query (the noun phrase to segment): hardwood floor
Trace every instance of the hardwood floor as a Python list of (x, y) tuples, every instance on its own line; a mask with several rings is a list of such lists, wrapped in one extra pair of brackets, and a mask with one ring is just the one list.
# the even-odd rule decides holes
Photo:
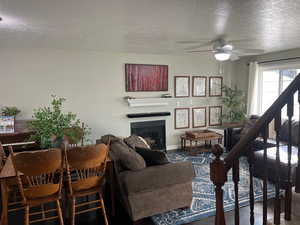
[[(89, 225), (104, 224), (103, 218), (101, 214), (93, 212), (91, 213), (83, 214), (77, 217), (76, 218), (76, 225)], [(292, 221), (285, 221), (283, 217), (284, 215), (282, 212), (282, 216), (281, 225), (300, 225), (300, 194), (293, 193), (293, 204), (292, 213), (293, 211)], [(114, 217), (109, 216), (109, 225), (132, 225), (132, 223), (128, 217), (124, 209), (121, 204), (117, 204), (116, 214), (118, 214)], [(250, 225), (249, 218), (250, 212), (249, 207), (244, 207), (240, 209), (240, 225)], [(21, 225), (23, 221), (23, 212), (19, 212), (14, 214), (10, 214), (9, 219), (9, 225)], [(262, 225), (262, 203), (255, 203), (255, 225)], [(190, 223), (190, 225), (214, 225), (214, 217), (209, 217), (204, 219)], [(273, 224), (273, 200), (268, 201), (268, 224)], [(230, 211), (225, 214), (226, 220), (226, 225), (234, 225), (234, 211)], [(142, 225), (154, 225), (150, 218), (142, 220), (139, 224)], [(59, 224), (55, 221), (49, 222), (46, 224)], [(36, 223), (36, 225), (41, 225), (46, 223)], [(107, 201), (107, 207), (109, 212), (109, 206)], [(67, 222), (64, 224), (68, 224)]]
[[(288, 221), (284, 220), (284, 213), (282, 213), (282, 217), (281, 222), (282, 225), (300, 225), (300, 194), (293, 193), (293, 196), (292, 221)], [(110, 225), (130, 225), (132, 224), (125, 213), (121, 206), (118, 209), (119, 213), (115, 219), (111, 221)], [(250, 225), (249, 217), (250, 213), (249, 207), (244, 207), (240, 209), (240, 225)], [(262, 225), (262, 203), (259, 202), (255, 204), (255, 225)], [(209, 217), (204, 219), (190, 223), (190, 225), (213, 225), (215, 221), (214, 222), (214, 217)], [(268, 224), (273, 224), (273, 200), (268, 201)], [(230, 211), (225, 214), (226, 220), (226, 225), (234, 225), (234, 211)], [(153, 225), (153, 223), (150, 219), (146, 219), (140, 222), (141, 225)], [(282, 208), (283, 210), (283, 205)]]

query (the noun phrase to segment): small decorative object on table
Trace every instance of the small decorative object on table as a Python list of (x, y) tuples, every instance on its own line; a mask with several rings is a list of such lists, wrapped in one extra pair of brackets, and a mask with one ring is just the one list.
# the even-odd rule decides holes
[(165, 94), (163, 94), (162, 93), (161, 98), (172, 98), (172, 95), (169, 93)]
[(15, 122), (14, 116), (0, 116), (0, 133), (14, 133), (14, 120)]
[[(183, 134), (181, 137), (181, 146), (182, 150), (188, 151), (192, 152), (193, 151), (197, 153), (200, 152), (209, 152), (211, 147), (212, 141), (216, 140), (221, 145), (223, 136), (213, 131), (207, 130), (197, 130), (195, 131), (187, 131), (184, 136)], [(189, 141), (189, 146), (187, 146), (187, 141)], [(208, 144), (209, 141), (209, 146)]]
[(22, 111), (17, 108), (18, 107), (12, 106), (11, 107), (5, 106), (7, 107), (3, 107), (1, 110), (2, 117), (3, 116), (13, 116), (14, 118), (15, 120), (16, 118), (16, 116)]

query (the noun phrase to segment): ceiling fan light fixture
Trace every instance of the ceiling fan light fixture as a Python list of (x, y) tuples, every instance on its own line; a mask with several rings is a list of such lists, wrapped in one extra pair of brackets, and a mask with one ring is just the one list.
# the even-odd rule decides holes
[(214, 55), (216, 59), (216, 60), (221, 61), (225, 61), (229, 59), (231, 55), (230, 53), (224, 52), (216, 52)]

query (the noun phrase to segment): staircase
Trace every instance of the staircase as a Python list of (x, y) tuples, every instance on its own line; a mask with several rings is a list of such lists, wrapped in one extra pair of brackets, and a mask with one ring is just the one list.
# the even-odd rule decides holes
[[(280, 182), (284, 182), (287, 186), (284, 195), (285, 199), (284, 212), (284, 216), (285, 220), (291, 220), (292, 200), (291, 164), (292, 142), (292, 120), (294, 109), (294, 94), (298, 93), (298, 101), (300, 105), (300, 73), (273, 104), (260, 118), (252, 129), (245, 135), (239, 141), (226, 156), (224, 159), (220, 159), (224, 150), (218, 145), (213, 146), (213, 151), (215, 158), (210, 167), (211, 179), (215, 186), (216, 202), (216, 210), (215, 225), (225, 225), (226, 223), (224, 215), (223, 198), (223, 192), (222, 187), (227, 181), (228, 171), (232, 168), (232, 179), (234, 184), (235, 200), (235, 225), (240, 225), (239, 206), (239, 185), (239, 159), (243, 154), (248, 156), (250, 179), (249, 191), (250, 203), (250, 211), (249, 220), (251, 225), (255, 225), (254, 206), (253, 171), (253, 164), (254, 154), (251, 147), (252, 143), (259, 135), (263, 137), (264, 143), (264, 153), (263, 158), (264, 162), (263, 177), (263, 225), (267, 225), (267, 187), (268, 183), (267, 156), (267, 144), (269, 125), (274, 120), (276, 136), (276, 167), (274, 172), (277, 176), (275, 186), (274, 223), (276, 225), (280, 224), (281, 205), (280, 194)], [(288, 130), (288, 175), (284, 181), (282, 181), (279, 174), (280, 168), (279, 139), (279, 133), (282, 123), (281, 114), (282, 108), (287, 104)], [(298, 160), (298, 165), (296, 169), (296, 184), (295, 191), (300, 194), (300, 160)], [(300, 151), (298, 151), (298, 159), (300, 159)], [(300, 144), (300, 128), (299, 130), (299, 142)]]

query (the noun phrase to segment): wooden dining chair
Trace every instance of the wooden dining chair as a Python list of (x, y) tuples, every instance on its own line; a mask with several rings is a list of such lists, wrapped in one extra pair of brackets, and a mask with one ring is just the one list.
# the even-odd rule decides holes
[[(16, 154), (11, 150), (12, 160), (17, 176), (17, 180), (25, 210), (24, 223), (26, 225), (32, 223), (56, 219), (59, 219), (60, 225), (64, 225), (60, 203), (63, 173), (63, 163), (64, 161), (60, 149), (49, 149), (47, 150), (43, 150), (31, 152), (23, 152)], [(51, 202), (55, 202), (57, 206), (53, 209), (49, 209), (45, 210), (44, 205)], [(41, 206), (41, 211), (30, 213), (30, 208), (36, 206)], [(32, 221), (30, 217), (35, 217)]]
[(5, 163), (7, 158), (5, 152), (4, 148), (1, 142), (0, 143), (0, 169), (1, 171)]
[[(108, 146), (103, 144), (98, 144), (98, 145), (82, 147), (77, 147), (66, 150), (65, 156), (67, 172), (68, 188), (68, 196), (71, 201), (71, 225), (75, 225), (75, 216), (80, 214), (99, 209), (101, 209), (104, 217), (105, 224), (108, 225), (107, 215), (106, 214), (105, 207), (102, 195), (102, 188), (105, 174), (107, 158), (108, 154)], [(95, 200), (89, 200), (88, 196), (91, 195), (98, 195), (99, 199)], [(76, 199), (80, 197), (86, 197), (84, 202), (80, 203), (76, 203)]]
[[(6, 186), (8, 195), (7, 197), (8, 201), (7, 205), (8, 213), (16, 211), (21, 210), (24, 208), (23, 204), (16, 180), (13, 178), (8, 178), (6, 181)], [(1, 171), (6, 162), (7, 158), (4, 148), (4, 147), (0, 141), (0, 169)], [(11, 152), (12, 150), (12, 146), (10, 145), (8, 145), (8, 150), (9, 148)]]

